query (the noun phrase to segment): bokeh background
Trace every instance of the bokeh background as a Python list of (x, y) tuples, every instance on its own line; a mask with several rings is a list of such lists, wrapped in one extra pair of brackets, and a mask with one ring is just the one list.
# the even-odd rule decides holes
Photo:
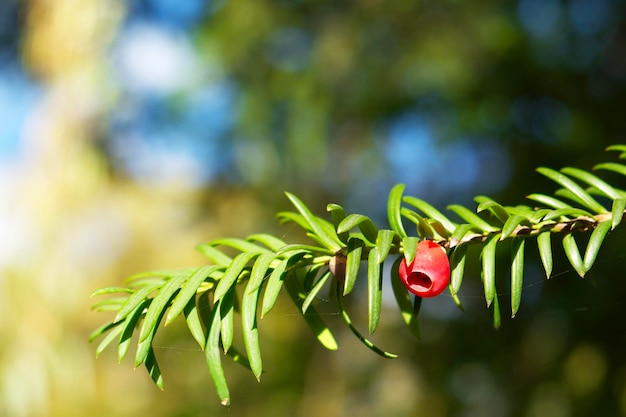
[[(89, 311), (93, 289), (119, 284), (125, 276), (146, 269), (202, 265), (193, 245), (214, 238), (270, 231), (288, 240), (302, 237), (293, 227), (278, 227), (273, 214), (288, 207), (283, 190), (294, 192), (321, 215), (330, 201), (385, 223), (386, 196), (393, 183), (405, 182), (408, 192), (442, 208), (451, 203), (470, 204), (472, 196), (485, 193), (506, 204), (519, 204), (529, 192), (551, 192), (555, 187), (532, 171), (538, 166), (574, 165), (585, 169), (610, 158), (602, 149), (609, 144), (626, 142), (626, 13), (624, 0), (410, 1), (206, 0), (0, 0), (0, 416), (239, 416), (610, 416), (626, 415), (626, 331), (622, 306), (626, 295), (624, 233), (617, 231), (609, 237), (592, 274), (581, 281), (557, 251), (555, 275), (546, 282), (531, 244), (521, 311), (496, 332), (491, 326), (475, 264), (470, 263), (461, 296), (467, 311), (461, 314), (447, 295), (425, 302), (421, 316), (423, 340), (415, 341), (403, 327), (393, 302), (387, 303), (375, 342), (401, 356), (392, 361), (379, 358), (357, 342), (341, 324), (334, 306), (323, 298), (317, 302), (341, 343), (339, 352), (325, 352), (308, 332), (294, 308), (284, 301), (259, 324), (266, 372), (260, 385), (247, 371), (226, 362), (234, 403), (228, 411), (218, 404), (202, 355), (179, 324), (163, 330), (156, 349), (165, 377), (165, 391), (155, 388), (142, 368), (134, 371), (130, 360), (118, 366), (114, 352), (104, 352), (97, 360), (87, 335), (108, 317)], [(349, 301), (352, 315), (363, 328), (366, 309), (358, 293)], [(501, 290), (504, 311), (508, 291)]]

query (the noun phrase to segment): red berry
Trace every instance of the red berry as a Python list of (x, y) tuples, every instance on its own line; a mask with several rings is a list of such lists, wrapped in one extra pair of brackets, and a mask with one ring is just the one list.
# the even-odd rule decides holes
[(417, 250), (413, 261), (408, 267), (404, 258), (399, 266), (399, 275), (402, 282), (409, 292), (421, 297), (433, 297), (438, 295), (445, 290), (449, 283), (450, 277), (450, 264), (444, 248), (432, 241), (428, 240), (418, 242)]

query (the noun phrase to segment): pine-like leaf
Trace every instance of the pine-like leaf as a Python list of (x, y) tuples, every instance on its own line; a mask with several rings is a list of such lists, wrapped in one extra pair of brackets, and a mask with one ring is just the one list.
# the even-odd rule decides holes
[(549, 168), (542, 167), (537, 169), (537, 171), (556, 182), (573, 193), (586, 208), (599, 214), (606, 212), (606, 209), (594, 199), (580, 186), (565, 175)]
[(377, 236), (376, 243), (378, 259), (378, 263), (381, 264), (387, 257), (391, 249), (393, 243), (394, 237), (397, 235), (392, 230), (380, 229)]
[(546, 277), (548, 280), (551, 276), (553, 266), (553, 262), (551, 244), (551, 235), (550, 231), (545, 231), (538, 234), (537, 238), (537, 242), (540, 256), (544, 269), (546, 273)]
[(122, 330), (122, 326), (115, 326), (110, 329), (109, 333), (105, 336), (96, 349), (96, 357), (98, 357), (111, 343), (114, 340), (118, 337)]
[(274, 306), (283, 285), (284, 278), (287, 271), (297, 263), (305, 256), (307, 252), (303, 250), (295, 251), (284, 255), (287, 257), (281, 261), (273, 270), (267, 282), (263, 299), (261, 311), (261, 317), (264, 317)]
[(357, 214), (350, 214), (341, 222), (337, 228), (337, 233), (341, 234), (347, 232), (353, 228), (358, 226), (361, 231), (366, 239), (371, 242), (374, 243), (377, 237), (378, 231), (375, 225), (372, 220), (368, 217), (363, 215)]
[(460, 289), (463, 280), (466, 256), (467, 249), (468, 245), (458, 245), (453, 249), (450, 261), (451, 267), (450, 289), (453, 296), (457, 294)]
[(378, 325), (380, 318), (382, 299), (382, 269), (379, 260), (378, 248), (373, 248), (368, 255), (368, 329), (370, 334), (374, 333)]
[(312, 232), (325, 244), (325, 246), (334, 252), (338, 252), (341, 248), (343, 244), (334, 232), (334, 228), (329, 223), (330, 229), (324, 225), (326, 222), (319, 218), (313, 215), (306, 205), (294, 195), (290, 193), (286, 193), (287, 196), (292, 203), (300, 213), (306, 220), (310, 227)]
[(585, 277), (584, 276), (586, 272), (583, 261), (581, 257), (580, 253), (573, 235), (569, 234), (565, 234), (563, 238), (562, 242), (565, 253), (572, 266), (581, 277)]
[(403, 226), (402, 222), (401, 209), (402, 197), (405, 186), (404, 184), (396, 184), (391, 190), (389, 194), (387, 208), (388, 221), (391, 228), (394, 231), (401, 237), (406, 237), (407, 235)]
[(162, 317), (166, 309), (180, 287), (187, 278), (186, 276), (175, 276), (170, 279), (158, 292), (153, 299), (147, 311), (144, 322), (139, 335), (139, 342), (144, 341), (153, 331), (153, 329), (160, 317)]
[(132, 341), (132, 337), (136, 327), (140, 320), (144, 315), (144, 313), (152, 301), (152, 299), (146, 299), (138, 305), (134, 311), (129, 314), (123, 322), (122, 330), (118, 344), (118, 362), (121, 363), (128, 353)]
[(352, 291), (356, 282), (361, 261), (361, 256), (364, 245), (364, 242), (357, 238), (350, 238), (348, 242), (348, 249), (343, 294), (346, 295)]
[[(337, 343), (332, 333), (323, 321), (313, 306), (311, 306), (307, 309), (307, 313), (302, 315), (308, 325), (314, 333), (321, 344), (326, 348), (330, 350), (336, 350), (338, 347)], [(306, 297), (302, 290), (298, 275), (303, 272), (299, 270), (294, 270), (293, 273), (289, 274), (285, 277), (285, 287), (289, 295), (299, 311), (302, 312), (303, 301)]]
[(481, 252), (482, 266), (482, 275), (486, 302), (488, 307), (491, 305), (496, 295), (496, 269), (495, 265), (496, 247), (500, 236), (497, 234), (490, 237), (487, 241)]
[(474, 213), (468, 209), (460, 205), (451, 205), (446, 208), (455, 213), (462, 219), (469, 224), (479, 229), (484, 233), (492, 233), (500, 230), (496, 227), (491, 225)]
[(416, 255), (417, 247), (419, 243), (419, 239), (415, 237), (408, 236), (408, 237), (403, 238), (402, 243), (404, 253), (404, 257), (407, 265), (410, 265), (413, 261)]
[(576, 168), (571, 167), (568, 167), (561, 169), (561, 173), (568, 175), (577, 179), (589, 185), (594, 187), (600, 191), (603, 195), (609, 198), (613, 199), (622, 198), (621, 194), (614, 188), (607, 183), (596, 176), (586, 171)]
[(322, 274), (320, 278), (316, 281), (311, 290), (306, 296), (302, 304), (302, 313), (306, 314), (307, 311), (312, 302), (316, 299), (322, 289), (328, 281), (332, 275), (330, 271), (327, 270)]
[(163, 385), (164, 383), (163, 379), (156, 357), (152, 348), (150, 348), (144, 362), (148, 373), (155, 384), (155, 385), (161, 389), (163, 389)]
[(215, 289), (214, 298), (214, 303), (217, 303), (233, 286), (248, 263), (260, 255), (260, 252), (242, 252), (236, 256), (226, 269), (223, 276), (218, 283)]
[(246, 240), (252, 242), (259, 242), (266, 246), (274, 252), (278, 251), (278, 250), (287, 245), (287, 243), (281, 239), (269, 234), (263, 233), (258, 233), (260, 234), (255, 234), (248, 236)]
[(234, 340), (234, 321), (235, 305), (237, 298), (236, 287), (232, 287), (219, 301), (220, 324), (221, 342), (224, 353), (227, 353), (232, 345)]
[(242, 298), (242, 306), (241, 313), (244, 344), (251, 369), (258, 381), (262, 372), (262, 362), (258, 335), (257, 320), (257, 306), (262, 283), (270, 264), (274, 258), (274, 254), (264, 254), (259, 257), (254, 265), (247, 285)]
[(189, 330), (191, 334), (194, 339), (199, 345), (202, 350), (204, 350), (206, 341), (206, 336), (203, 329), (195, 298), (194, 296), (193, 298), (189, 300), (187, 304), (184, 308), (183, 313)]
[(433, 219), (439, 222), (445, 229), (450, 234), (454, 232), (456, 225), (439, 211), (429, 204), (422, 200), (411, 196), (407, 196), (403, 198), (403, 201), (412, 206), (416, 208), (425, 214), (425, 216)]
[(209, 371), (217, 393), (222, 405), (226, 406), (230, 406), (230, 395), (228, 385), (225, 376), (221, 361), (220, 336), (220, 303), (222, 302), (220, 299), (210, 313), (207, 340), (205, 347), (205, 354)]
[(521, 238), (517, 238), (512, 241), (511, 246), (511, 255), (512, 259), (511, 270), (511, 301), (512, 317), (515, 317), (520, 305), (523, 285), (524, 254), (525, 243), (525, 239)]
[(589, 271), (593, 265), (595, 261), (600, 248), (607, 234), (611, 228), (611, 222), (605, 221), (607, 222), (600, 223), (593, 231), (590, 237), (585, 253), (583, 262), (584, 270)]
[(479, 204), (477, 208), (477, 212), (481, 212), (487, 210), (496, 218), (503, 224), (507, 221), (510, 215), (503, 206), (492, 199), (488, 197), (484, 196), (477, 196), (474, 200)]
[(191, 275), (182, 285), (180, 291), (172, 303), (165, 320), (165, 325), (169, 324), (184, 311), (183, 310), (188, 303), (196, 294), (201, 284), (214, 273), (218, 273), (222, 276), (225, 267), (220, 265), (208, 265), (199, 268), (191, 274)]
[(394, 262), (391, 269), (391, 279), (392, 289), (397, 303), (401, 313), (402, 319), (414, 336), (419, 339), (421, 338), (421, 334), (418, 320), (414, 313), (413, 304), (409, 293), (400, 280), (398, 269), (403, 258), (399, 256)]
[(612, 208), (612, 218), (611, 227), (613, 231), (621, 222), (626, 208), (626, 198), (620, 198), (613, 201)]
[[(335, 228), (337, 229), (339, 225), (343, 220), (346, 216), (345, 209), (344, 211), (343, 207), (337, 204), (332, 203), (327, 205), (327, 211), (331, 213), (332, 222)], [(347, 243), (349, 236), (349, 232), (338, 233), (338, 237), (342, 242)]]

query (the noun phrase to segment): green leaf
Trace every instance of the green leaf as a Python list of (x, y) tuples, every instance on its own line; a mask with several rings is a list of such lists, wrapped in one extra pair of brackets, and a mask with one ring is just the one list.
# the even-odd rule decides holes
[(235, 286), (233, 286), (223, 297), (220, 301), (220, 326), (222, 347), (225, 353), (227, 353), (233, 343), (234, 337), (234, 316), (235, 304), (237, 295)]
[(155, 385), (161, 389), (163, 389), (163, 385), (164, 381), (153, 350), (154, 349), (150, 348), (146, 357), (144, 363), (149, 374)]
[(188, 328), (191, 334), (194, 339), (199, 345), (202, 350), (204, 350), (206, 341), (206, 336), (202, 327), (202, 323), (198, 311), (198, 309), (195, 298), (190, 299), (184, 309), (183, 312)]
[(370, 334), (374, 333), (379, 323), (382, 300), (382, 270), (381, 265), (378, 261), (379, 257), (377, 248), (373, 248), (368, 255), (368, 329)]
[(624, 176), (626, 176), (626, 165), (615, 163), (607, 162), (609, 163), (602, 163), (594, 166), (593, 169), (596, 170), (606, 170), (614, 172)]
[(562, 209), (558, 209), (552, 210), (547, 213), (542, 220), (545, 221), (558, 220), (562, 217), (570, 218), (585, 217), (593, 218), (593, 215), (587, 211), (575, 208), (566, 208)]
[[(142, 287), (146, 285), (151, 285), (151, 283), (164, 283), (169, 278), (176, 275), (182, 275), (187, 274), (192, 272), (195, 268), (180, 268), (176, 269), (172, 269), (152, 270), (138, 273), (134, 274), (124, 280), (125, 284), (129, 285)], [(148, 279), (144, 280), (144, 278), (154, 278), (152, 279)], [(141, 282), (138, 285), (137, 281)]]
[(152, 342), (157, 331), (160, 323), (163, 316), (164, 310), (161, 310), (161, 314), (157, 318), (153, 326), (150, 327), (151, 331), (149, 332), (147, 337), (138, 343), (138, 344), (135, 356), (135, 367), (138, 367), (147, 360), (149, 353), (152, 348)]
[(425, 216), (437, 221), (443, 226), (448, 233), (454, 233), (455, 227), (456, 229), (456, 224), (451, 221), (446, 217), (439, 211), (429, 204), (424, 201), (414, 197), (406, 196), (402, 200), (408, 204), (414, 207), (423, 212)]
[(351, 292), (356, 282), (361, 261), (361, 258), (364, 242), (357, 238), (350, 238), (348, 242), (348, 251), (347, 256), (345, 277), (343, 294), (346, 295)]
[(475, 233), (473, 232), (475, 228), (475, 227), (469, 224), (459, 224), (456, 229), (452, 235), (450, 241), (456, 244), (461, 241), (466, 236), (468, 232), (470, 232)]
[(96, 339), (112, 329), (122, 324), (124, 322), (108, 322), (94, 330), (90, 335), (88, 340), (91, 343)]
[(448, 239), (448, 238), (450, 234), (438, 220), (430, 218), (432, 219), (428, 219), (428, 223), (430, 224), (437, 234), (439, 240), (440, 239)]
[(167, 306), (172, 300), (182, 284), (187, 278), (186, 276), (175, 276), (170, 279), (159, 291), (155, 296), (146, 313), (145, 319), (139, 335), (139, 342), (143, 341), (151, 334), (154, 327), (163, 315)]
[(326, 247), (336, 253), (341, 249), (342, 243), (336, 235), (333, 229), (333, 234), (329, 233), (328, 228), (324, 226), (323, 221), (312, 214), (306, 205), (294, 195), (287, 192), (286, 195), (310, 226), (312, 232), (323, 242)]
[[(337, 229), (339, 225), (346, 216), (345, 210), (340, 205), (331, 203), (327, 205), (327, 211), (331, 213), (332, 220), (333, 226)], [(338, 233), (339, 239), (343, 242), (347, 242), (349, 236), (349, 232)]]
[(337, 231), (339, 234), (344, 233), (349, 231), (353, 228), (358, 226), (361, 231), (366, 239), (371, 242), (375, 242), (377, 237), (378, 231), (375, 225), (372, 220), (368, 217), (360, 214), (351, 214), (346, 217), (341, 222), (337, 228)]
[(507, 207), (505, 208), (510, 215), (517, 215), (525, 218), (527, 222), (532, 225), (538, 224), (546, 214), (551, 211), (551, 209), (545, 208), (540, 209), (536, 208), (532, 208), (528, 206), (517, 206), (515, 207)]
[(259, 233), (260, 234), (255, 234), (248, 236), (246, 240), (253, 242), (259, 242), (266, 246), (275, 252), (281, 248), (287, 245), (287, 243), (280, 239), (274, 236), (269, 234)]
[(213, 309), (213, 305), (210, 299), (210, 294), (207, 290), (206, 292), (200, 293), (197, 297), (196, 304), (197, 302), (197, 311), (202, 324), (207, 331), (210, 327), (211, 323), (211, 316)]
[(511, 236), (515, 231), (522, 223), (527, 221), (525, 217), (518, 215), (513, 215), (508, 218), (503, 227), (500, 240), (503, 240)]
[(405, 184), (396, 184), (391, 190), (389, 194), (388, 201), (387, 209), (388, 221), (391, 228), (394, 231), (401, 237), (406, 237), (407, 235), (404, 229), (402, 222), (401, 210), (402, 196), (405, 188)]
[(215, 272), (221, 271), (225, 270), (224, 266), (218, 265), (208, 265), (199, 268), (195, 271), (191, 275), (181, 287), (180, 291), (173, 301), (165, 320), (165, 325), (169, 324), (184, 311), (183, 310), (188, 304), (189, 300), (193, 299), (202, 283)]
[(216, 239), (209, 242), (209, 245), (216, 247), (219, 246), (224, 246), (232, 248), (237, 250), (241, 252), (262, 253), (268, 252), (267, 249), (243, 239), (233, 238), (222, 238), (220, 239)]
[(596, 176), (586, 171), (580, 169), (569, 167), (564, 168), (560, 171), (565, 174), (575, 178), (589, 185), (594, 187), (600, 191), (604, 196), (614, 199), (621, 198), (621, 194), (615, 189), (607, 183)]
[(551, 235), (550, 231), (546, 231), (538, 234), (537, 238), (537, 242), (541, 260), (546, 274), (546, 278), (550, 279), (553, 266), (553, 262), (551, 244)]
[(608, 211), (600, 204), (578, 184), (565, 175), (549, 168), (541, 167), (536, 170), (543, 175), (551, 179), (573, 193), (585, 207), (599, 214)]
[(432, 225), (425, 219), (416, 212), (408, 208), (402, 207), (401, 212), (402, 216), (413, 222), (417, 227), (417, 232), (420, 237), (426, 238), (437, 239), (441, 237)]
[(611, 222), (605, 221), (606, 222), (599, 223), (593, 231), (591, 235), (585, 252), (584, 259), (583, 263), (585, 271), (589, 271), (593, 265), (595, 261), (600, 248), (607, 234), (611, 228)]
[(258, 335), (257, 320), (257, 307), (261, 285), (270, 264), (274, 258), (274, 254), (264, 254), (259, 257), (253, 267), (250, 278), (244, 292), (242, 303), (242, 309), (241, 313), (244, 344), (251, 369), (258, 381), (262, 372), (262, 362)]
[(116, 325), (116, 327), (111, 327), (110, 331), (106, 336), (100, 343), (96, 349), (96, 357), (98, 357), (106, 348), (112, 341), (116, 339), (121, 332), (122, 331), (122, 327)]
[(144, 311), (149, 306), (153, 299), (145, 299), (142, 303), (138, 305), (134, 311), (129, 314), (123, 322), (122, 330), (118, 344), (118, 362), (121, 363), (126, 356), (132, 342), (132, 336), (139, 320), (143, 317)]
[(477, 208), (477, 212), (481, 212), (487, 210), (496, 218), (503, 224), (508, 220), (509, 214), (504, 207), (492, 199), (488, 197), (484, 196), (477, 196), (474, 200), (479, 204)]
[(245, 295), (249, 292), (257, 292), (261, 286), (265, 278), (270, 276), (267, 274), (271, 264), (274, 260), (276, 256), (274, 253), (267, 253), (258, 257), (253, 266), (248, 284), (246, 287)]
[(341, 293), (340, 287), (338, 285), (337, 290), (337, 295), (338, 305), (343, 319), (355, 336), (368, 348), (377, 354), (385, 358), (396, 358), (397, 355), (383, 350), (379, 348), (373, 343), (362, 335), (356, 328), (353, 324), (348, 314), (343, 305), (343, 297)]
[[(311, 306), (307, 309), (307, 313), (302, 315), (308, 325), (314, 333), (321, 344), (328, 350), (336, 350), (338, 347), (337, 343), (329, 328), (325, 324), (313, 306)], [(289, 295), (299, 311), (302, 312), (302, 308), (304, 297), (299, 279), (301, 279), (302, 270), (296, 269), (285, 278), (285, 286)]]
[(606, 148), (606, 151), (618, 151), (623, 153), (626, 152), (626, 145), (622, 144), (614, 144), (616, 145), (611, 145)]
[(100, 301), (91, 305), (90, 309), (97, 312), (110, 311), (118, 311), (121, 307), (128, 299), (128, 297), (116, 297), (112, 298), (109, 298), (105, 300)]
[(449, 205), (447, 209), (457, 214), (458, 216), (469, 224), (476, 227), (485, 233), (491, 233), (499, 230), (499, 229), (491, 225), (474, 213), (468, 209), (460, 205)]
[(532, 194), (527, 196), (528, 199), (538, 202), (552, 208), (557, 209), (572, 208), (572, 206), (551, 196), (549, 196), (542, 194)]
[(517, 238), (512, 240), (511, 247), (511, 255), (512, 259), (511, 272), (511, 299), (512, 317), (515, 317), (520, 305), (523, 285), (524, 254), (525, 239), (521, 238)]
[(123, 305), (119, 310), (114, 320), (116, 322), (123, 320), (129, 314), (134, 311), (137, 306), (150, 296), (153, 292), (159, 288), (161, 284), (155, 284), (148, 287), (144, 287), (140, 289), (129, 297)]
[(126, 287), (106, 287), (94, 291), (90, 296), (91, 297), (92, 297), (109, 294), (118, 293), (133, 293), (133, 290)]
[(498, 296), (496, 295), (491, 306), (492, 316), (492, 320), (494, 328), (497, 330), (501, 327), (501, 316), (498, 298)]
[(624, 214), (624, 210), (626, 209), (626, 199), (622, 198), (618, 198), (613, 201), (612, 208), (612, 219), (611, 226), (613, 231), (621, 222)]
[(419, 339), (421, 338), (419, 323), (415, 315), (412, 301), (409, 293), (402, 283), (400, 279), (398, 270), (403, 257), (399, 256), (395, 261), (391, 269), (391, 279), (392, 289), (397, 303), (401, 313), (402, 319), (414, 336)]
[(311, 290), (307, 295), (302, 305), (302, 313), (305, 314), (311, 304), (317, 297), (319, 293), (324, 286), (332, 275), (330, 271), (326, 270), (313, 286)]
[(378, 257), (378, 263), (381, 264), (387, 257), (390, 251), (393, 241), (393, 240), (396, 235), (392, 230), (380, 229), (376, 240), (376, 245)]
[(416, 255), (418, 245), (420, 240), (415, 237), (409, 236), (404, 238), (403, 238), (402, 242), (404, 254), (405, 261), (409, 266), (413, 261)]
[(563, 238), (563, 247), (566, 255), (571, 264), (578, 274), (583, 278), (586, 272), (583, 261), (574, 238), (571, 234), (566, 234)]
[(482, 274), (485, 296), (488, 308), (490, 306), (496, 296), (496, 285), (495, 281), (496, 275), (495, 261), (496, 255), (496, 248), (500, 234), (496, 234), (488, 239), (481, 252), (482, 266)]
[(196, 250), (197, 250), (202, 254), (217, 265), (221, 265), (226, 266), (232, 263), (232, 258), (226, 255), (222, 252), (216, 248), (207, 243), (203, 243), (196, 246)]
[(274, 306), (282, 287), (285, 274), (288, 269), (297, 263), (307, 253), (303, 251), (295, 252), (289, 257), (281, 261), (272, 272), (267, 282), (263, 299), (261, 311), (261, 317), (264, 317)]
[(281, 225), (288, 222), (292, 222), (298, 224), (301, 228), (305, 230), (312, 231), (311, 226), (303, 216), (297, 213), (291, 212), (280, 212), (276, 215)]
[(237, 255), (226, 269), (223, 276), (216, 286), (214, 294), (214, 303), (217, 303), (231, 288), (233, 286), (240, 275), (249, 262), (261, 254), (257, 252), (244, 252)]
[(207, 341), (205, 345), (205, 354), (210, 375), (211, 375), (217, 394), (223, 406), (230, 406), (230, 396), (229, 391), (221, 361), (220, 336), (220, 305), (223, 300), (219, 300), (213, 309), (209, 318), (210, 325), (208, 331)]
[(460, 289), (462, 282), (464, 273), (466, 254), (468, 245), (459, 245), (454, 248), (452, 252), (450, 261), (451, 265), (451, 270), (450, 287), (452, 295), (455, 296)]
[(291, 252), (307, 252), (313, 255), (331, 255), (335, 254), (326, 248), (300, 244), (289, 244), (280, 249), (277, 253), (277, 255), (286, 255)]

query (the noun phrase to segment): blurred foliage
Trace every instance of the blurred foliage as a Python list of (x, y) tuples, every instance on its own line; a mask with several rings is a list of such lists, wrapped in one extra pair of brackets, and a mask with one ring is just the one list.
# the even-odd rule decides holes
[[(187, 250), (196, 243), (222, 235), (243, 236), (256, 231), (275, 231), (272, 213), (286, 207), (282, 190), (294, 191), (321, 213), (329, 200), (376, 218), (384, 218), (384, 196), (393, 183), (406, 182), (408, 193), (442, 205), (462, 203), (475, 194), (488, 194), (507, 205), (519, 201), (517, 196), (551, 187), (528, 174), (535, 166), (578, 166), (587, 170), (606, 144), (623, 142), (626, 69), (623, 0), (537, 0), (456, 2), (391, 1), (337, 2), (288, 1), (56, 0), (0, 1), (0, 220), (4, 237), (0, 251), (0, 337), (5, 341), (0, 348), (0, 414), (14, 416), (133, 415), (176, 416), (225, 413), (203, 387), (210, 382), (204, 369), (191, 374), (202, 354), (178, 336), (185, 330), (173, 323), (158, 342), (168, 386), (160, 393), (143, 374), (113, 365), (111, 356), (95, 361), (86, 337), (100, 318), (86, 313), (93, 288), (115, 284), (137, 270), (203, 262)], [(415, 343), (400, 322), (381, 320), (376, 339), (401, 356), (394, 362), (379, 360), (338, 330), (342, 350), (329, 354), (313, 345), (295, 310), (281, 300), (282, 311), (263, 322), (263, 333), (277, 338), (263, 341), (267, 373), (260, 387), (245, 371), (227, 369), (238, 405), (229, 411), (238, 415), (327, 415), (536, 416), (626, 415), (626, 369), (620, 305), (626, 291), (623, 278), (623, 232), (610, 234), (592, 276), (579, 280), (565, 258), (555, 260), (555, 277), (545, 283), (538, 259), (536, 278), (526, 280), (524, 312), (494, 334), (485, 311), (476, 265), (468, 265), (464, 315), (448, 300), (424, 304), (421, 343)], [(322, 299), (317, 307), (334, 327), (341, 318)], [(285, 239), (296, 240), (293, 229), (281, 229)]]

